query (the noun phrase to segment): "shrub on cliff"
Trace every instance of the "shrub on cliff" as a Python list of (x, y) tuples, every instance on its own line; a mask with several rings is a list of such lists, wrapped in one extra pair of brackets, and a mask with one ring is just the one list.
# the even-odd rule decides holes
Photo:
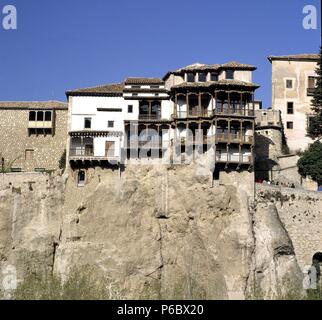
[(322, 137), (322, 63), (321, 59), (322, 55), (322, 47), (320, 47), (320, 58), (318, 62), (317, 69), (316, 68), (317, 77), (316, 86), (313, 92), (312, 106), (313, 116), (310, 120), (310, 125), (308, 129), (308, 135), (313, 138), (315, 138)]
[(53, 275), (47, 275), (31, 274), (28, 276), (19, 284), (17, 289), (14, 294), (13, 299), (18, 300), (108, 300), (121, 299), (122, 297), (117, 285), (104, 277), (99, 275), (90, 267), (86, 266), (81, 268), (76, 268), (71, 271), (67, 279), (64, 282), (61, 277)]
[(309, 176), (320, 185), (322, 185), (322, 144), (320, 141), (316, 141), (318, 142), (313, 143), (302, 155), (299, 161), (298, 162), (298, 166), (299, 172), (303, 178)]

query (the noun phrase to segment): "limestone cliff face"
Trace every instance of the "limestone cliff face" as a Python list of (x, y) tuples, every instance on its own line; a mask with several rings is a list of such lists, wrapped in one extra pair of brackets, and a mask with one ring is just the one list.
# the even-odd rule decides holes
[(17, 267), (20, 280), (28, 271), (54, 272), (66, 277), (72, 268), (90, 264), (118, 284), (126, 298), (142, 299), (146, 298), (229, 299), (244, 299), (258, 285), (268, 298), (273, 296), (271, 292), (278, 292), (281, 282), (288, 278), (297, 283), (301, 283), (301, 275), (290, 239), (280, 220), (273, 204), (252, 203), (246, 189), (235, 184), (209, 186), (209, 177), (197, 175), (194, 167), (138, 166), (132, 165), (123, 172), (108, 170), (88, 170), (86, 187), (77, 189), (74, 175), (71, 171), (67, 177), (43, 178), (33, 184), (17, 181), (10, 186), (6, 180), (0, 184), (0, 267), (10, 264)]

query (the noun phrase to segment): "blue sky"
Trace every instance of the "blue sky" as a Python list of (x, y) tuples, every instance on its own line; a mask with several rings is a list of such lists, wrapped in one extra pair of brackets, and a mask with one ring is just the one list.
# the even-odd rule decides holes
[(278, 55), (317, 52), (320, 44), (320, 16), (318, 30), (306, 30), (302, 27), (303, 7), (308, 4), (315, 5), (320, 13), (320, 0), (314, 0), (197, 0), (139, 0), (135, 1), (125, 0), (0, 0), (0, 14), (4, 5), (13, 4), (18, 8), (18, 31), (4, 31), (0, 26), (0, 100), (47, 100), (56, 99), (65, 101), (65, 90), (121, 81), (128, 76), (149, 76), (162, 77), (166, 72), (195, 62), (212, 63), (223, 63), (233, 60), (256, 65), (258, 69), (254, 75), (254, 82), (261, 85), (256, 98), (264, 101), (264, 106), (271, 106), (271, 66), (267, 59), (268, 55)]

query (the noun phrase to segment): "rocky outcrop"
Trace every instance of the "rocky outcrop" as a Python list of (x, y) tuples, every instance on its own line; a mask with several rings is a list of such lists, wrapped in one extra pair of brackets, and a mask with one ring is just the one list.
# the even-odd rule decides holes
[(286, 276), (300, 282), (300, 275), (291, 242), (273, 204), (253, 203), (247, 189), (235, 183), (210, 187), (209, 176), (200, 175), (193, 165), (183, 167), (155, 166), (139, 166), (131, 165), (123, 172), (118, 170), (88, 169), (87, 174), (87, 185), (83, 188), (77, 188), (74, 174), (70, 172), (67, 181), (64, 177), (44, 178), (33, 185), (33, 191), (29, 190), (30, 184), (5, 182), (0, 185), (0, 255), (2, 268), (8, 263), (17, 267), (20, 280), (31, 270), (56, 273), (66, 277), (73, 268), (88, 264), (94, 266), (98, 272), (111, 279), (121, 288), (125, 298), (140, 299), (148, 298), (181, 299), (243, 299), (252, 296), (258, 285), (267, 298), (272, 297), (270, 291), (278, 292), (281, 282)]

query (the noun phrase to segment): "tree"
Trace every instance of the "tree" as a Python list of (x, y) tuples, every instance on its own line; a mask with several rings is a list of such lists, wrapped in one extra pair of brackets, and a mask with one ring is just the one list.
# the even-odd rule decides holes
[(319, 141), (317, 141), (311, 145), (310, 146), (303, 154), (298, 163), (299, 172), (302, 177), (306, 177), (308, 176), (310, 177), (320, 185), (322, 185), (322, 143)]
[(322, 64), (321, 60), (322, 56), (322, 47), (320, 47), (320, 58), (318, 62), (317, 69), (316, 68), (317, 77), (316, 86), (313, 93), (312, 106), (312, 111), (314, 112), (314, 116), (310, 119), (310, 125), (308, 129), (308, 135), (312, 138), (317, 138), (322, 137)]

